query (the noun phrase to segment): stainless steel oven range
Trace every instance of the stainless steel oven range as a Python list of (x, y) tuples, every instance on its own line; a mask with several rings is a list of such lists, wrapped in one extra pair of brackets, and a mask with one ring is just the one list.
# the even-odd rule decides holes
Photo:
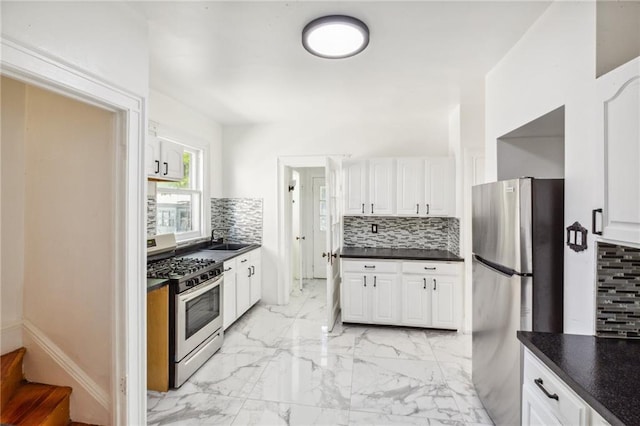
[(172, 252), (166, 252), (148, 258), (147, 278), (169, 278), (170, 284), (169, 362), (170, 387), (178, 388), (196, 371), (221, 347), (223, 339), (222, 303), (223, 297), (223, 264), (210, 259), (192, 258), (188, 256), (174, 256)]

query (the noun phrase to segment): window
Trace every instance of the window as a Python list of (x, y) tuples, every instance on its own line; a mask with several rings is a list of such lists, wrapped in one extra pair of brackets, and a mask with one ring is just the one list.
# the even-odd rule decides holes
[(203, 194), (202, 151), (189, 147), (185, 147), (183, 157), (184, 176), (182, 180), (177, 182), (157, 182), (157, 234), (175, 233), (178, 241), (199, 237), (203, 236), (203, 213), (202, 206)]

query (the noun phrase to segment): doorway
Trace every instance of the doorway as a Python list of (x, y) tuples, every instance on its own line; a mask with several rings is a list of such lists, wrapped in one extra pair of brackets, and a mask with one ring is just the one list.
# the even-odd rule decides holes
[(298, 301), (300, 295), (304, 295), (305, 287), (316, 292), (320, 286), (323, 290), (324, 308), (326, 321), (325, 325), (331, 330), (335, 322), (339, 308), (339, 299), (340, 279), (338, 258), (341, 242), (341, 216), (338, 209), (339, 189), (339, 162), (329, 157), (280, 157), (279, 162), (279, 258), (280, 262), (279, 275), (279, 304), (288, 305), (293, 296)]

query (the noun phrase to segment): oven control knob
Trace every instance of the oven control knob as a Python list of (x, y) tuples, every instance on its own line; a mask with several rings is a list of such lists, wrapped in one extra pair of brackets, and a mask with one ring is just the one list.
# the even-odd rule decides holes
[(191, 287), (195, 285), (196, 284), (194, 279), (191, 279), (186, 281), (186, 285), (187, 287)]

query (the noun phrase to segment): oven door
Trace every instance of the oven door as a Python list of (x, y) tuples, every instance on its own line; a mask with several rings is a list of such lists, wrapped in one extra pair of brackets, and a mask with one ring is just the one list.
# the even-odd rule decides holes
[(176, 344), (175, 357), (175, 363), (181, 360), (208, 338), (214, 334), (222, 325), (222, 274), (214, 279), (207, 281), (188, 291), (176, 295), (176, 317), (175, 340)]

